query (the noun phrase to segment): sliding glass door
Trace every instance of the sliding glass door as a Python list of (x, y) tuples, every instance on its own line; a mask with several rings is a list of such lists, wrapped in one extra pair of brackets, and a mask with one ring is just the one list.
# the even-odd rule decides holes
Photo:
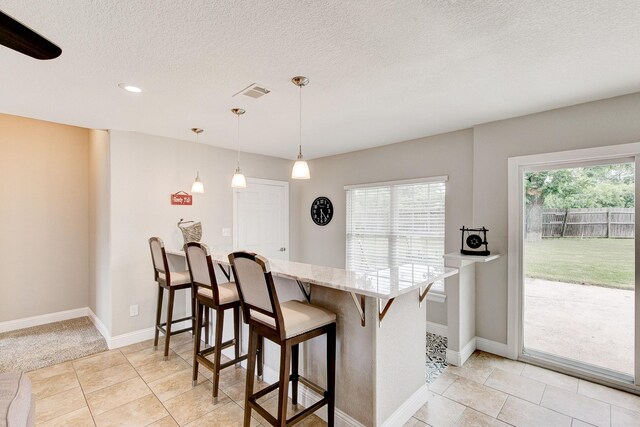
[(636, 178), (635, 157), (603, 159), (591, 162), (540, 164), (521, 168), (522, 231), (521, 262), (521, 357), (534, 359), (553, 366), (625, 383), (634, 383), (636, 357), (635, 336), (636, 321), (635, 287), (635, 193)]

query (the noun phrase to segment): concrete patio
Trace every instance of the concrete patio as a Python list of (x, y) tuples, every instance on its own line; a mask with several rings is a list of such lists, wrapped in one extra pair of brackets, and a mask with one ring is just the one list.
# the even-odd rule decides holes
[(533, 349), (595, 365), (627, 374), (633, 375), (634, 338), (634, 291), (525, 278), (524, 329), (525, 348)]

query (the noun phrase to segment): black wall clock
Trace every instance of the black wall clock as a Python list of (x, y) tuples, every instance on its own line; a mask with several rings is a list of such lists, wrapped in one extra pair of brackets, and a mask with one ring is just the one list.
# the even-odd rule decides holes
[(315, 199), (312, 203), (310, 213), (311, 213), (311, 217), (315, 224), (322, 226), (327, 225), (331, 220), (333, 216), (333, 211), (334, 211), (332, 203), (329, 198), (322, 196)]

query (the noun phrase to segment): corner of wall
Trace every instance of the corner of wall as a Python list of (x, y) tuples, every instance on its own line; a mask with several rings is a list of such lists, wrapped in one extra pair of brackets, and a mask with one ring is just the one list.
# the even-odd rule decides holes
[(88, 305), (101, 327), (101, 333), (111, 334), (111, 299), (110, 260), (110, 203), (110, 136), (108, 131), (91, 129), (89, 135), (89, 232), (90, 239), (89, 244), (89, 298)]

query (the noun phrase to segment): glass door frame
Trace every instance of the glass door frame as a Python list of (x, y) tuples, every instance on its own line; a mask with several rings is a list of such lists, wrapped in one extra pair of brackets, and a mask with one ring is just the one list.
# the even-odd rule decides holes
[[(524, 351), (523, 317), (524, 289), (524, 267), (523, 262), (525, 201), (524, 196), (524, 174), (537, 170), (546, 170), (613, 163), (631, 159), (635, 162), (636, 184), (640, 184), (637, 179), (640, 174), (640, 143), (633, 143), (610, 146), (508, 158), (508, 169), (508, 305), (507, 344), (509, 357), (571, 375), (639, 394), (640, 390), (640, 288), (635, 293), (635, 340), (634, 363), (635, 379), (622, 375), (614, 375), (606, 369), (595, 369), (591, 366), (546, 353), (533, 351)], [(640, 248), (639, 229), (636, 225), (635, 234), (635, 282), (640, 284)], [(635, 209), (635, 224), (640, 224), (640, 209)], [(636, 201), (640, 200), (640, 185), (635, 185)]]

